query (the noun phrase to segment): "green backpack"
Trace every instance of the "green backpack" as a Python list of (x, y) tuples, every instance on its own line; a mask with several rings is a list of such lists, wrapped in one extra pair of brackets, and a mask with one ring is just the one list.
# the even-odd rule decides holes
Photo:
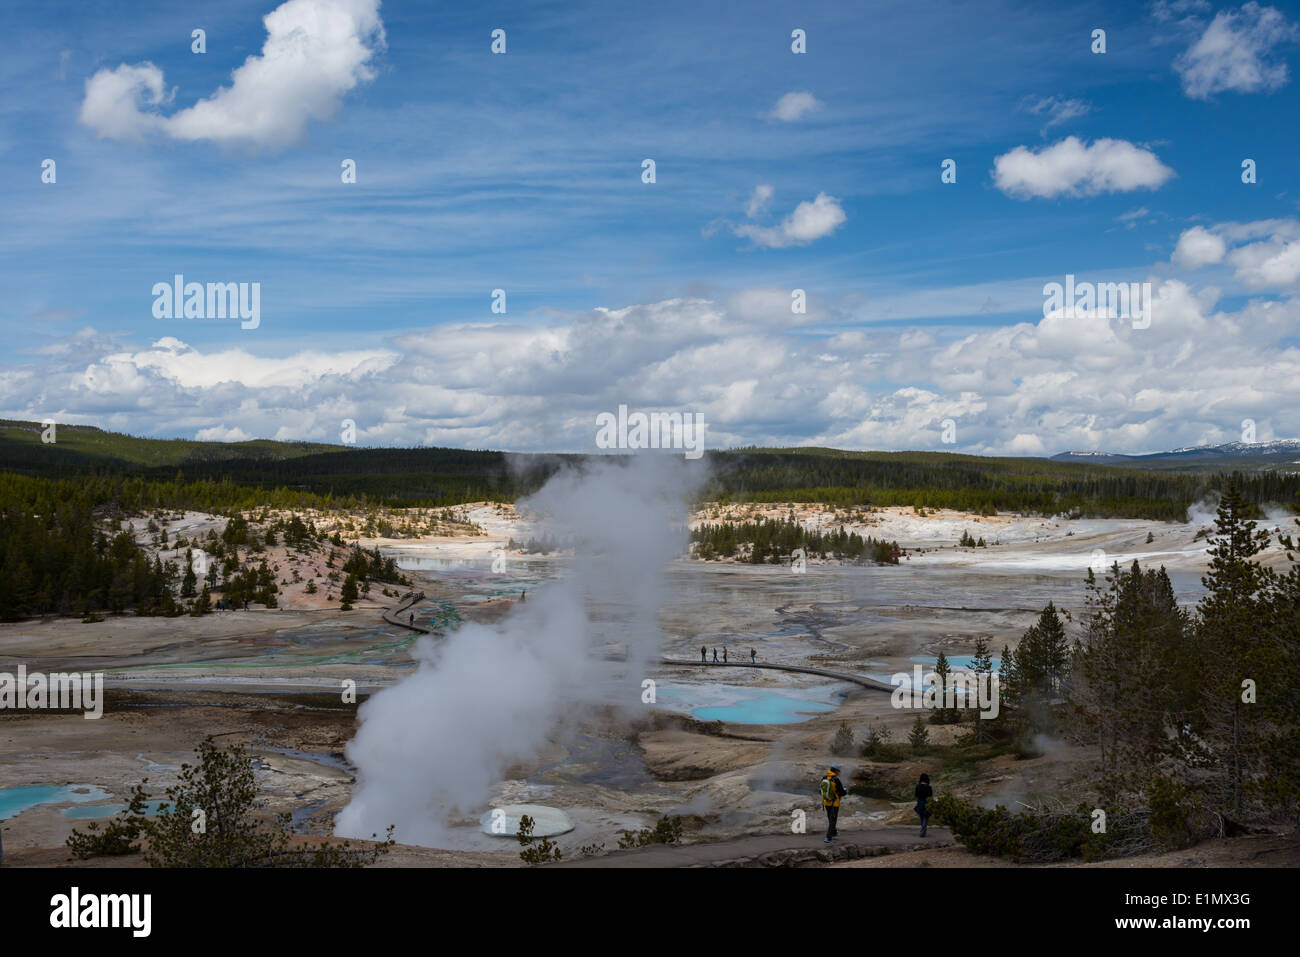
[(829, 805), (834, 803), (836, 795), (835, 783), (829, 774), (821, 782), (820, 787), (822, 799), (824, 805)]

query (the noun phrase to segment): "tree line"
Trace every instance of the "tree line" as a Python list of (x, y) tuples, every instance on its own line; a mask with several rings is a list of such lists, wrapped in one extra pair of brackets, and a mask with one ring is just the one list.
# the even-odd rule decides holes
[(734, 558), (743, 552), (747, 561), (754, 564), (776, 564), (790, 557), (796, 549), (802, 549), (807, 557), (813, 557), (871, 561), (884, 564), (898, 564), (902, 551), (897, 543), (849, 532), (842, 526), (830, 531), (810, 530), (792, 519), (762, 518), (755, 521), (736, 523), (701, 524), (690, 532), (693, 556), (703, 560)]

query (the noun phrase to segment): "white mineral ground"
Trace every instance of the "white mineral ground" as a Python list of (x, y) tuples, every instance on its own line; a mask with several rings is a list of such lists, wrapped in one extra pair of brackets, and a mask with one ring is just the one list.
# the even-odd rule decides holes
[[(411, 670), (411, 633), (382, 622), (380, 585), (347, 613), (321, 589), (306, 595), (306, 578), (325, 582), (324, 554), (293, 557), (282, 544), (265, 552), (283, 582), (297, 569), (303, 581), (282, 586), (281, 607), (170, 619), (120, 616), (87, 625), (73, 618), (0, 624), (0, 671), (105, 671), (111, 698), (101, 720), (48, 712), (0, 712), (0, 788), (31, 784), (100, 786), (121, 803), (144, 776), (157, 798), (206, 733), (246, 743), (259, 761), (258, 782), (272, 810), (291, 810), (300, 826), (328, 835), (332, 816), (349, 802), (353, 772), (341, 755), (354, 730), (353, 710), (337, 706), (342, 681), (354, 681), (363, 692), (393, 683)], [(897, 568), (810, 561), (805, 575), (781, 567), (677, 560), (666, 570), (669, 600), (660, 612), (664, 656), (698, 661), (700, 647), (727, 647), (731, 658), (810, 666), (877, 676), (911, 669), (914, 657), (969, 655), (976, 637), (987, 636), (995, 652), (1015, 642), (1049, 599), (1080, 620), (1085, 569), (1117, 562), (1167, 567), (1181, 603), (1195, 603), (1208, 556), (1196, 525), (1136, 520), (1073, 520), (883, 509), (848, 528), (901, 543), (908, 554)], [(571, 857), (582, 844), (616, 845), (618, 828), (650, 826), (663, 813), (690, 815), (691, 839), (721, 839), (788, 827), (792, 807), (818, 813), (813, 795), (838, 725), (885, 724), (902, 741), (914, 715), (891, 708), (888, 695), (820, 677), (766, 670), (658, 667), (650, 674), (664, 694), (634, 714), (572, 715), (543, 752), (508, 772), (484, 807), (455, 818), (447, 850), (403, 848), (388, 863), (518, 865), (515, 842), (483, 833), (479, 815), (492, 806), (535, 805), (561, 809), (574, 828), (560, 840)], [(421, 624), (452, 607), (465, 620), (491, 622), (509, 613), (522, 589), (537, 590), (565, 571), (566, 556), (507, 553), (504, 573), (491, 571), (494, 554), (533, 535), (511, 506), (480, 504), (452, 509), (458, 521), (432, 536), (359, 540), (394, 557), (429, 600), (415, 609)], [(975, 797), (1004, 802), (1070, 799), (1092, 754), (1065, 742), (1047, 741), (1038, 759), (998, 758), (947, 784)], [(66, 863), (63, 841), (78, 821), (64, 816), (66, 802), (40, 805), (2, 822), (6, 865)], [(836, 707), (791, 724), (703, 726), (665, 717), (704, 706), (733, 703), (769, 692)], [(694, 522), (793, 515), (809, 527), (838, 527), (831, 509), (785, 505), (703, 509)], [(906, 805), (853, 795), (843, 805), (841, 828), (914, 820)], [(890, 766), (841, 757), (848, 774), (865, 767), (882, 789), (899, 792), (937, 762), (927, 757)], [(222, 529), (224, 519), (191, 513), (168, 524), (168, 541)], [(589, 613), (612, 652), (619, 649), (618, 611), (596, 599)], [(955, 548), (963, 530), (990, 543), (984, 548)], [(931, 740), (943, 743), (955, 732), (948, 726), (930, 726)], [(1286, 557), (1276, 545), (1263, 558), (1281, 568)], [(142, 546), (151, 539), (138, 518), (135, 524)]]

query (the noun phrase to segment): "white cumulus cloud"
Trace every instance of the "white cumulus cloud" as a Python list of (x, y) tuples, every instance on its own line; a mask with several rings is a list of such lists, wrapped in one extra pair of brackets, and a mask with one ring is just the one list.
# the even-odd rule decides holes
[(1225, 239), (1200, 226), (1196, 226), (1183, 232), (1178, 241), (1172, 259), (1173, 264), (1184, 269), (1193, 270), (1206, 265), (1222, 262), (1227, 250)]
[(1180, 77), (1185, 95), (1195, 99), (1206, 99), (1222, 91), (1245, 93), (1275, 90), (1286, 84), (1288, 77), (1287, 65), (1276, 55), (1276, 48), (1296, 38), (1296, 27), (1277, 9), (1249, 2), (1236, 11), (1224, 10), (1218, 13), (1195, 43), (1175, 60), (1174, 68)]
[(1104, 138), (1089, 145), (1073, 136), (1037, 151), (1022, 145), (995, 158), (994, 181), (998, 188), (1008, 195), (1019, 198), (1092, 195), (1158, 188), (1174, 174), (1153, 152), (1124, 140)]
[(771, 248), (805, 245), (831, 234), (846, 221), (846, 214), (837, 199), (822, 192), (817, 195), (814, 200), (801, 202), (778, 226), (761, 226), (754, 224), (745, 224), (734, 227), (733, 232), (738, 236), (750, 239), (756, 246)]
[[(1300, 297), (1249, 300), (1232, 311), (1217, 311), (1215, 294), (1172, 279), (1153, 282), (1152, 322), (1146, 329), (1098, 310), (1084, 316), (1036, 315), (994, 327), (837, 328), (834, 321), (794, 327), (775, 321), (789, 302), (778, 287), (738, 292), (728, 301), (680, 299), (496, 323), (443, 324), (431, 330), (409, 330), (372, 352), (316, 350), (278, 357), (253, 355), (248, 347), (193, 347), (171, 337), (140, 348), (84, 328), (0, 371), (0, 417), (87, 423), (133, 433), (339, 441), (342, 420), (354, 420), (359, 443), (571, 451), (594, 449), (596, 416), (626, 403), (631, 409), (699, 412), (707, 423), (709, 448), (754, 444), (1044, 454), (1071, 448), (1146, 451), (1236, 438), (1243, 418), (1258, 418), (1275, 436), (1300, 436), (1300, 350), (1291, 342), (1300, 323)], [(1267, 237), (1251, 224), (1212, 229), (1251, 254), (1238, 265), (1287, 278), (1287, 259), (1273, 263), (1263, 244), (1290, 242), (1276, 223)], [(957, 422), (958, 446), (945, 446), (940, 438), (945, 418)]]
[(231, 75), (231, 84), (169, 116), (156, 110), (172, 101), (173, 95), (166, 90), (163, 72), (151, 62), (99, 70), (88, 81), (80, 113), (81, 122), (105, 138), (126, 140), (157, 132), (178, 140), (277, 148), (300, 142), (309, 121), (330, 119), (337, 111), (346, 92), (375, 76), (369, 62), (385, 42), (378, 0), (288, 0), (263, 19), (268, 34), (260, 55), (251, 56)]
[(1291, 289), (1300, 281), (1300, 221), (1292, 219), (1276, 219), (1242, 223), (1222, 223), (1208, 229), (1199, 225), (1182, 232), (1171, 260), (1173, 265), (1186, 269), (1195, 269), (1205, 265), (1225, 263), (1232, 267), (1234, 278), (1250, 291)]

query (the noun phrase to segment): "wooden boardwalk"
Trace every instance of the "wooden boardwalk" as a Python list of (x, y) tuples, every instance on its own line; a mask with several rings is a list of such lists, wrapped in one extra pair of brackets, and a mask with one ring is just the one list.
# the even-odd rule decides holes
[(382, 616), (387, 623), (402, 628), (424, 634), (438, 634), (435, 630), (418, 625), (408, 624), (408, 611), (412, 606), (426, 598), (423, 592), (407, 592), (395, 607), (384, 610)]
[(853, 683), (865, 688), (893, 693), (894, 686), (863, 676), (812, 667), (766, 663), (751, 663), (747, 661), (737, 661), (719, 662), (661, 658), (659, 663), (670, 666), (721, 668), (740, 667), (777, 670), (815, 675)]

